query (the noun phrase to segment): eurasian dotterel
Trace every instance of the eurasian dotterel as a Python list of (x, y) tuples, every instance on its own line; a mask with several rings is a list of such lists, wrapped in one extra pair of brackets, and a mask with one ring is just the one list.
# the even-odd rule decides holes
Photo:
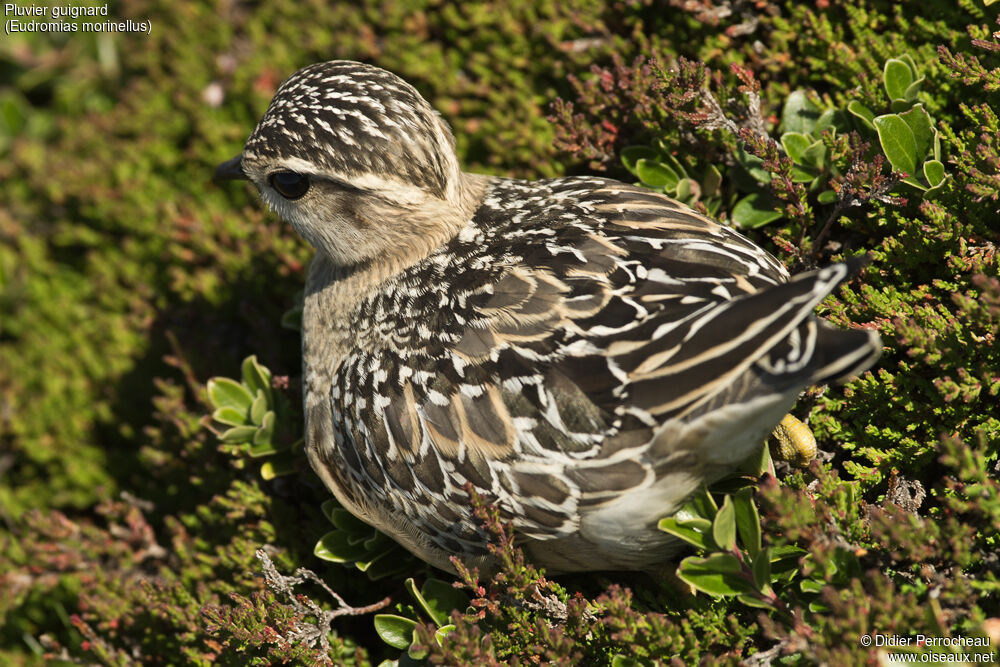
[(726, 475), (763, 446), (767, 436), (807, 386), (848, 378), (870, 367), (882, 351), (879, 335), (867, 329), (840, 330), (816, 318), (814, 308), (862, 262), (855, 259), (791, 277), (775, 258), (740, 234), (655, 191), (604, 178), (574, 177), (527, 181), (465, 173), (459, 164), (450, 127), (413, 87), (388, 71), (357, 62), (334, 61), (304, 67), (283, 83), (238, 157), (219, 166), (218, 176), (251, 180), (265, 201), (317, 250), (307, 280), (302, 335), (306, 446), (311, 465), (343, 506), (438, 568), (451, 570), (450, 556), (490, 569), (485, 532), (473, 515), (465, 485), (469, 484), (511, 522), (528, 556), (551, 573), (606, 569), (644, 569), (670, 559), (680, 544), (655, 526), (702, 484)]

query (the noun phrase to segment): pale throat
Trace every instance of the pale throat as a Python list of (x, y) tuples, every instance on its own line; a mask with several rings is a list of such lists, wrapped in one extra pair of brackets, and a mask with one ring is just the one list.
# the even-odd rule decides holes
[(493, 177), (462, 173), (460, 185), (451, 191), (449, 200), (435, 199), (417, 210), (406, 213), (406, 220), (395, 220), (396, 225), (404, 222), (418, 230), (411, 238), (411, 243), (401, 244), (387, 251), (381, 256), (351, 267), (337, 266), (322, 249), (318, 249), (310, 266), (306, 284), (302, 328), (303, 333), (302, 346), (305, 379), (311, 390), (327, 388), (344, 357), (356, 346), (365, 342), (358, 339), (357, 332), (351, 327), (352, 315), (360, 302), (396, 275), (431, 255), (435, 250), (455, 237), (471, 220), (482, 201)]

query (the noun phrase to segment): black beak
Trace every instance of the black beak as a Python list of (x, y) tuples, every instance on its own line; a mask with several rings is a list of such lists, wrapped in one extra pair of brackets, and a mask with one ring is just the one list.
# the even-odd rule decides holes
[(242, 160), (242, 155), (238, 155), (233, 158), (224, 162), (217, 167), (214, 174), (213, 180), (217, 182), (228, 180), (249, 180), (247, 176), (243, 171), (241, 162)]

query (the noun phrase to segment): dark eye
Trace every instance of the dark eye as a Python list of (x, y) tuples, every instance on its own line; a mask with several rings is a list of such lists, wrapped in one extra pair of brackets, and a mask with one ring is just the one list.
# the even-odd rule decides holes
[(279, 171), (270, 175), (269, 180), (270, 185), (280, 194), (288, 200), (294, 200), (300, 198), (309, 190), (310, 184), (308, 175), (287, 171)]

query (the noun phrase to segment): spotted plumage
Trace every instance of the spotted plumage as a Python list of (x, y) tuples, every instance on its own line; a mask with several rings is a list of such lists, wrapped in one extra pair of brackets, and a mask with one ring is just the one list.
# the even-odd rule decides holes
[(855, 267), (847, 262), (790, 278), (780, 262), (739, 234), (658, 193), (602, 178), (565, 178), (531, 182), (464, 174), (457, 163), (450, 129), (412, 87), (388, 72), (360, 63), (337, 61), (306, 67), (284, 83), (238, 157), (220, 167), (220, 174), (251, 179), (267, 202), (319, 251), (309, 273), (303, 321), (303, 344), (307, 449), (313, 467), (343, 505), (432, 564), (450, 570), (450, 555), (490, 568), (484, 532), (473, 517), (465, 487), (469, 484), (511, 522), (530, 557), (551, 571), (646, 568), (671, 557), (678, 544), (656, 528), (656, 520), (675, 511), (699, 485), (723, 476), (758, 449), (804, 387), (857, 374), (871, 365), (881, 350), (877, 334), (864, 330), (841, 331), (817, 319), (812, 311)]

